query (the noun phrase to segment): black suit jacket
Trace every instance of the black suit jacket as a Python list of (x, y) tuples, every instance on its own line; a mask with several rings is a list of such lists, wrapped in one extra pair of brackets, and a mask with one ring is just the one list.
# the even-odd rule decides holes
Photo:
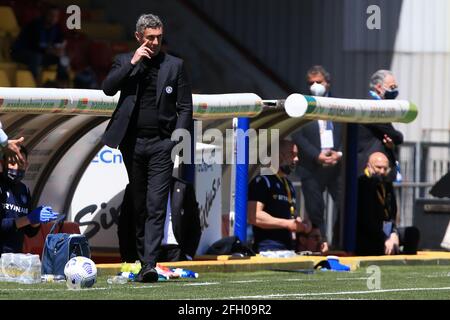
[[(373, 178), (368, 177), (365, 175), (361, 175), (358, 180), (358, 210), (357, 215), (356, 246), (356, 255), (384, 255), (384, 244), (387, 237), (383, 230), (383, 222), (392, 222), (392, 232), (397, 232), (396, 222), (397, 210), (396, 199), (392, 183), (386, 182), (380, 182)], [(377, 189), (380, 184), (383, 184), (386, 192), (384, 200), (380, 201), (379, 195), (377, 193)]]
[[(318, 121), (311, 121), (303, 126), (296, 132), (292, 136), (293, 141), (296, 143), (299, 149), (299, 158), (298, 173), (302, 179), (311, 174), (319, 174), (325, 168), (316, 161), (321, 151), (320, 130)], [(342, 125), (341, 123), (333, 122), (333, 128), (334, 150), (341, 151), (342, 147), (341, 145)], [(330, 170), (324, 170), (328, 172)]]
[[(358, 125), (358, 175), (362, 175), (367, 164), (368, 159), (371, 154), (375, 152), (383, 152), (388, 158), (390, 163), (390, 167), (394, 169), (396, 158), (394, 151), (386, 147), (383, 143), (384, 134), (387, 134), (393, 141), (396, 146), (403, 143), (403, 136), (401, 132), (396, 130), (391, 123), (382, 123), (380, 124), (362, 124)], [(391, 179), (395, 179), (395, 170), (392, 170), (390, 175)]]
[[(160, 69), (158, 75), (156, 95), (157, 94), (156, 104), (158, 109), (158, 121), (160, 130), (162, 134), (170, 137), (173, 131), (180, 128), (189, 129), (192, 121), (192, 96), (191, 87), (183, 64), (183, 60), (161, 52), (161, 60)], [(124, 138), (127, 132), (130, 119), (136, 104), (136, 99), (139, 88), (139, 81), (143, 73), (142, 60), (135, 65), (131, 65), (131, 60), (135, 52), (129, 53), (121, 54), (117, 56), (109, 73), (103, 83), (102, 88), (105, 94), (109, 96), (113, 96), (120, 90), (120, 97), (117, 106), (107, 127), (102, 140), (104, 144), (114, 148), (120, 145)]]

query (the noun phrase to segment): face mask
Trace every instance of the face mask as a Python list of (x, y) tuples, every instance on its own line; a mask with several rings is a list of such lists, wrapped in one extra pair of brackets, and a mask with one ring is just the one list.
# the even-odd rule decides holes
[(382, 183), (387, 182), (388, 178), (386, 176), (377, 174), (373, 174), (370, 178), (374, 180), (377, 183)]
[(389, 100), (391, 100), (396, 99), (397, 95), (398, 97), (399, 91), (396, 89), (392, 90), (385, 90), (384, 97), (384, 99)]
[(295, 166), (289, 165), (283, 165), (278, 168), (286, 175), (288, 175), (293, 171), (294, 167)]
[(11, 182), (15, 184), (18, 183), (24, 178), (25, 174), (25, 170), (15, 169), (8, 169), (8, 178)]
[(323, 85), (315, 82), (310, 88), (311, 94), (314, 96), (324, 96), (326, 92), (326, 87)]

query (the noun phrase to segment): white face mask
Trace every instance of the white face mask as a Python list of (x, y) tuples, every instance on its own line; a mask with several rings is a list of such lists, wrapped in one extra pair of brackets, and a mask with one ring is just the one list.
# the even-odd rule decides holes
[(311, 94), (314, 96), (324, 96), (326, 92), (326, 87), (323, 85), (316, 82), (310, 87)]

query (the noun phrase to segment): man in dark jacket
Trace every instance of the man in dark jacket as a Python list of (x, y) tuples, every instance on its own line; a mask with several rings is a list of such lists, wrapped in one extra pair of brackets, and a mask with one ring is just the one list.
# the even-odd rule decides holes
[(155, 268), (164, 230), (164, 223), (173, 165), (170, 152), (176, 143), (170, 139), (174, 129), (189, 129), (192, 121), (192, 98), (191, 89), (182, 60), (160, 51), (163, 34), (163, 24), (157, 16), (150, 14), (144, 14), (137, 21), (135, 36), (141, 46), (134, 52), (120, 55), (115, 59), (112, 68), (103, 83), (103, 90), (106, 95), (114, 95), (120, 90), (120, 99), (102, 140), (105, 144), (114, 148), (118, 146), (122, 153), (130, 183), (132, 210), (134, 214), (137, 253), (143, 266), (137, 280), (143, 282), (151, 282), (159, 280)]
[[(358, 175), (362, 175), (369, 157), (373, 152), (381, 152), (385, 154), (389, 160), (389, 168), (397, 168), (395, 152), (395, 147), (403, 143), (403, 137), (402, 133), (396, 130), (391, 123), (384, 123), (382, 124), (362, 124), (358, 126)], [(385, 70), (379, 70), (372, 75), (370, 82), (370, 89), (369, 94), (372, 98), (377, 100), (388, 99), (395, 99), (398, 94), (398, 88), (396, 80), (391, 71)], [(393, 182), (396, 178), (397, 170), (390, 170), (389, 179)]]
[[(307, 123), (292, 135), (292, 139), (297, 145), (302, 156), (296, 169), (296, 173), (301, 179), (306, 211), (313, 225), (320, 229), (322, 235), (326, 235), (326, 228), (324, 216), (325, 208), (323, 193), (327, 190), (330, 194), (335, 202), (339, 202), (339, 179), (341, 168), (341, 144), (342, 124), (330, 121), (319, 120)], [(317, 96), (329, 96), (331, 78), (328, 72), (321, 66), (314, 66), (307, 71), (306, 79), (312, 95)], [(328, 243), (325, 238), (322, 247), (324, 253), (328, 250)]]
[(407, 254), (416, 254), (419, 239), (419, 231), (416, 227), (397, 228), (396, 224), (397, 212), (397, 207), (393, 184), (387, 178), (390, 170), (388, 158), (381, 151), (371, 154), (363, 175), (358, 178), (358, 202), (356, 255), (390, 255), (402, 253)]

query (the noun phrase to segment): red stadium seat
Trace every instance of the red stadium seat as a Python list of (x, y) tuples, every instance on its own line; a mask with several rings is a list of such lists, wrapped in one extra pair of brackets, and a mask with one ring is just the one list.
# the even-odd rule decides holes
[(67, 33), (67, 40), (66, 51), (70, 59), (70, 65), (73, 71), (78, 71), (84, 69), (89, 63), (88, 55), (89, 45), (89, 40), (83, 34), (75, 32)]
[(113, 52), (109, 43), (110, 42), (96, 40), (91, 42), (89, 48), (89, 61), (90, 65), (97, 75), (98, 80), (101, 82), (104, 78), (108, 72), (111, 66), (113, 58)]

